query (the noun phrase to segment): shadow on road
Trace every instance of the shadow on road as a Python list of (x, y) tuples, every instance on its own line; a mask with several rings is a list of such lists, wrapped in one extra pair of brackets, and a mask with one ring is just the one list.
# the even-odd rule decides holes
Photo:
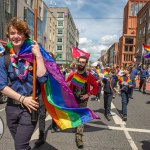
[(146, 104), (150, 104), (150, 101), (147, 101)]
[[(58, 150), (56, 148), (51, 145), (50, 145), (47, 143), (43, 144), (42, 146), (35, 148), (37, 147), (33, 147), (32, 150)], [(36, 141), (31, 141), (34, 142)]]
[(141, 141), (140, 143), (144, 144), (142, 146), (142, 148), (144, 150), (150, 150), (150, 141)]

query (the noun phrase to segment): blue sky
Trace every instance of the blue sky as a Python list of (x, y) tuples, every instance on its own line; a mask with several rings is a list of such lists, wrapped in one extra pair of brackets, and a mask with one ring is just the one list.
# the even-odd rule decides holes
[[(118, 42), (121, 35), (122, 35), (123, 19), (108, 19), (111, 18), (123, 18), (123, 10), (128, 0), (45, 0), (52, 8), (52, 6), (59, 7), (68, 7), (74, 20), (76, 26), (79, 31), (79, 48), (87, 52), (91, 53), (90, 61), (96, 61), (100, 56), (100, 54), (101, 50), (108, 49), (114, 42)], [(106, 18), (104, 19), (99, 19), (101, 18)]]

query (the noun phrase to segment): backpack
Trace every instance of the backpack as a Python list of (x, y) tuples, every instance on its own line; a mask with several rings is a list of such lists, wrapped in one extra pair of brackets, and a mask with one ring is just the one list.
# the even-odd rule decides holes
[(10, 63), (10, 56), (9, 49), (6, 45), (5, 47), (5, 51), (3, 52), (4, 60), (4, 64), (6, 68), (7, 71)]

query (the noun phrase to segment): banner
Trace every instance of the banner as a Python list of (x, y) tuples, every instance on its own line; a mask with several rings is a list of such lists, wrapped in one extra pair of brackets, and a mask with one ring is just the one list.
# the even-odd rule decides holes
[(84, 51), (74, 47), (73, 49), (72, 47), (72, 57), (75, 58), (79, 58), (81, 56), (86, 56), (88, 59), (90, 56), (90, 54), (85, 52)]

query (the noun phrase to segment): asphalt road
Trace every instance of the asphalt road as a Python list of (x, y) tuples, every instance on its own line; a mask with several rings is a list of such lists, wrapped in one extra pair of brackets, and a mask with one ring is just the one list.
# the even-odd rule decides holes
[[(103, 107), (103, 100), (102, 96), (100, 102), (93, 100), (89, 101), (88, 107), (89, 107), (99, 114), (102, 120), (95, 120), (86, 124), (85, 126), (85, 130), (83, 138), (84, 144), (84, 149), (87, 150), (150, 150), (150, 93), (144, 95), (138, 91), (134, 91), (134, 99), (129, 101), (128, 110), (128, 115), (127, 122), (123, 122), (120, 114), (121, 108), (121, 99), (118, 95), (112, 102), (112, 121), (107, 121), (103, 114), (104, 110)], [(74, 129), (71, 129), (54, 133), (51, 133), (50, 129), (51, 119), (48, 115), (46, 121), (46, 132), (47, 136), (46, 139), (46, 143), (37, 150), (77, 150), (75, 142), (75, 138)], [(8, 130), (5, 119), (5, 111), (4, 109), (5, 105), (1, 103), (0, 108), (0, 115), (3, 119), (5, 124), (5, 131), (3, 136), (0, 141), (0, 150), (14, 150), (13, 141), (11, 136)], [(31, 145), (32, 149), (36, 150), (38, 149), (34, 148), (34, 143), (38, 137), (38, 125), (32, 137), (31, 141)]]

